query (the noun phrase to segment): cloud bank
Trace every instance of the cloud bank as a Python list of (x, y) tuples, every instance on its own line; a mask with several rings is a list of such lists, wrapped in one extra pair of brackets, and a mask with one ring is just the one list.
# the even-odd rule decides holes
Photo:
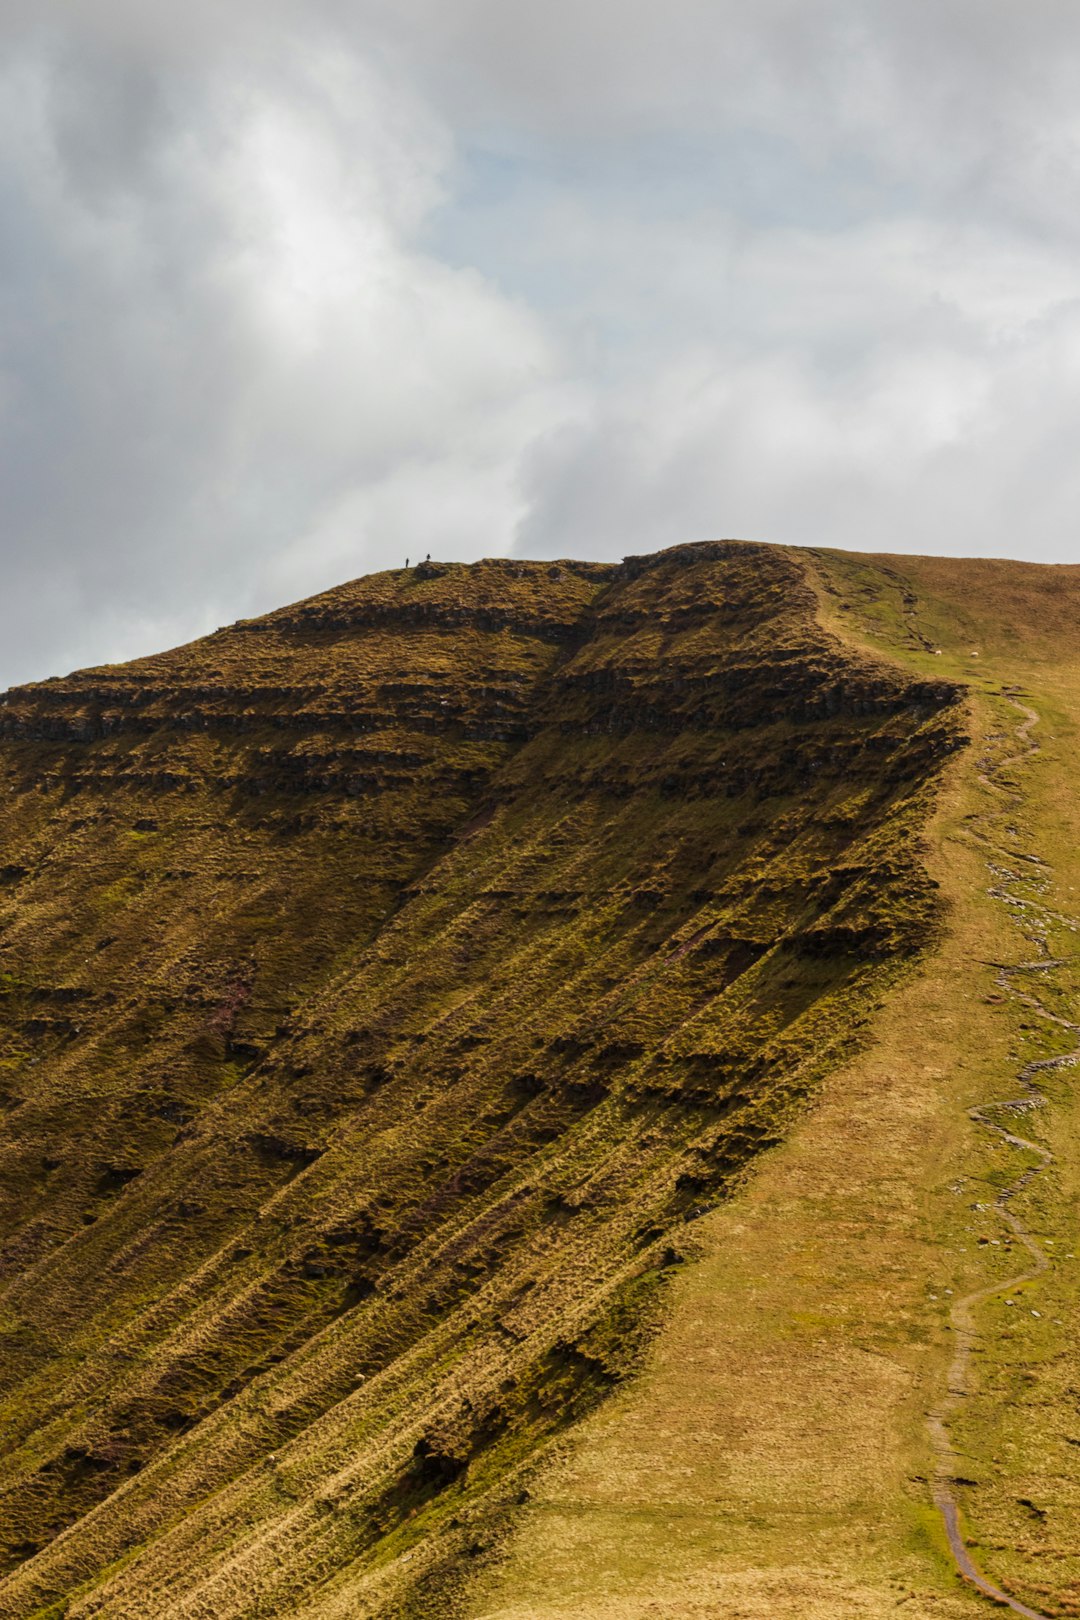
[(544, 9), (480, 0), (187, 6), (100, 0), (93, 6), (0, 4), (0, 480), (4, 573), (0, 685), (153, 649), (361, 572), (421, 555), (622, 555), (680, 541), (732, 534), (794, 543), (1079, 561), (1080, 478), (1073, 443), (1080, 398), (1080, 117), (1075, 108), (1080, 21), (1069, 3), (804, 4), (802, 0), (552, 0)]

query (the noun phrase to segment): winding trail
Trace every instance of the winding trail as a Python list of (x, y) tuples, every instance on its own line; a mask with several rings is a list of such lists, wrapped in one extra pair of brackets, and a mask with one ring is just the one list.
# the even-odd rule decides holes
[[(977, 1338), (976, 1311), (982, 1303), (1020, 1288), (1048, 1270), (1051, 1261), (1011, 1207), (1014, 1200), (1054, 1160), (1050, 1150), (1014, 1132), (992, 1115), (1021, 1116), (1047, 1103), (1036, 1082), (1041, 1075), (1080, 1063), (1080, 1047), (1063, 1055), (1026, 1064), (1017, 1075), (1025, 1093), (1010, 1101), (984, 1103), (967, 1110), (972, 1121), (1036, 1160), (999, 1194), (992, 1207), (1032, 1259), (1030, 1269), (957, 1298), (949, 1312), (955, 1347), (944, 1397), (926, 1421), (935, 1456), (934, 1501), (942, 1516), (951, 1552), (959, 1574), (986, 1598), (1030, 1620), (1051, 1620), (1048, 1616), (1007, 1593), (979, 1570), (965, 1541), (955, 1489), (958, 1459), (948, 1429), (949, 1418), (970, 1392), (971, 1358)], [(1036, 1014), (1080, 1038), (1080, 1025), (1050, 1011), (1036, 993), (1018, 988), (1013, 981), (1017, 974), (1052, 973), (1066, 962), (1049, 954), (1048, 919), (1076, 928), (1077, 922), (1015, 891), (1020, 884), (1046, 892), (1049, 870), (1040, 857), (1001, 852), (1000, 861), (988, 862), (995, 883), (988, 893), (1011, 908), (1024, 935), (1040, 954), (1037, 960), (999, 968), (995, 985)], [(1031, 736), (1040, 716), (1006, 689), (1002, 695), (1023, 718), (1015, 733), (1017, 750), (978, 774), (985, 788), (1018, 804), (1022, 798), (1021, 789), (995, 778), (1039, 751)], [(1007, 863), (1021, 861), (1038, 874), (1013, 872)]]

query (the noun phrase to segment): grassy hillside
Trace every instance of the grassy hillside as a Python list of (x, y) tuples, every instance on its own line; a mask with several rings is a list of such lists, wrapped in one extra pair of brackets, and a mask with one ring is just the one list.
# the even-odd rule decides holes
[[(497, 562), (378, 575), (163, 656), (13, 691), (0, 704), (0, 1189), (0, 1531), (0, 1617), (421, 1616), (463, 1611), (495, 1569), (551, 1454), (592, 1410), (614, 1412), (659, 1323), (677, 1323), (717, 1219), (752, 1192), (827, 1076), (868, 1042), (871, 1016), (942, 933), (947, 909), (925, 863), (927, 821), (967, 734), (955, 659), (899, 667), (894, 620), (844, 640), (823, 621), (820, 580), (807, 554), (722, 542), (607, 566)], [(734, 1270), (723, 1309), (743, 1331)]]
[(953, 1503), (971, 1565), (1021, 1613), (1061, 1617), (1080, 1613), (1080, 1492), (1078, 1488), (1080, 1289), (1075, 1055), (1080, 1044), (1080, 812), (1076, 792), (1080, 710), (1080, 568), (806, 553), (824, 624), (855, 651), (888, 658), (920, 680), (936, 676), (962, 684), (970, 746), (951, 758), (927, 833), (927, 867), (940, 884), (948, 925), (874, 1018), (872, 1042), (826, 1077), (810, 1105), (735, 1194), (695, 1226), (701, 1259), (681, 1274), (642, 1374), (585, 1424), (541, 1474), (505, 1559), (481, 1579), (468, 1611), (487, 1620), (637, 1620), (643, 1616), (943, 1620), (991, 1612), (991, 1602), (960, 1580), (939, 1507)]

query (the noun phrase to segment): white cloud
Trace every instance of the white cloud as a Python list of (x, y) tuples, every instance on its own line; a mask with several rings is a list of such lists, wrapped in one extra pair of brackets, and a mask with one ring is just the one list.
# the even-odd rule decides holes
[(0, 682), (130, 653), (427, 550), (465, 558), (506, 550), (610, 556), (719, 533), (870, 548), (996, 553), (1077, 561), (1074, 425), (1080, 400), (1080, 280), (1075, 269), (1080, 195), (1080, 21), (1072, 1), (850, 0), (550, 0), (544, 8), (430, 0), (196, 0), (182, 9), (129, 0), (35, 6), (0, 0), (0, 418), (6, 595), (0, 632)]
[[(595, 555), (611, 555), (723, 534), (863, 549), (1054, 557), (1080, 561), (1076, 539), (1080, 479), (1070, 447), (1080, 401), (1080, 307), (1068, 265), (1049, 252), (981, 233), (948, 233), (915, 220), (829, 235), (786, 230), (756, 235), (736, 252), (712, 237), (676, 236), (683, 263), (714, 267), (717, 279), (680, 277), (677, 353), (616, 356), (617, 387), (597, 391), (592, 411), (539, 447), (530, 467), (530, 514), (520, 538), (521, 550), (557, 554), (583, 535)], [(647, 236), (616, 238), (608, 229), (607, 251), (634, 262), (643, 300), (653, 280)], [(670, 233), (659, 251), (672, 253)]]
[(446, 130), (401, 84), (317, 34), (305, 50), (255, 71), (233, 59), (203, 61), (194, 77), (171, 77), (152, 59), (38, 42), (13, 55), (0, 91), (8, 137), (0, 164), (0, 204), (19, 249), (0, 273), (0, 399), (6, 431), (5, 532), (11, 612), (2, 659), (12, 677), (145, 649), (146, 627), (175, 638), (275, 601), (283, 585), (300, 592), (423, 550), (507, 549), (522, 507), (512, 471), (536, 427), (561, 407), (557, 349), (534, 316), (471, 267), (452, 267), (427, 254), (415, 238), (443, 194), (451, 146)]

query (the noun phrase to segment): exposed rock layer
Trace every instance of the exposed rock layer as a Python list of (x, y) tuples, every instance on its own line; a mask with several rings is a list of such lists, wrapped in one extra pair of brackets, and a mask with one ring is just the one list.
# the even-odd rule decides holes
[(819, 1073), (849, 1047), (881, 991), (937, 926), (936, 895), (919, 862), (919, 831), (940, 762), (962, 742), (957, 688), (856, 659), (821, 629), (801, 560), (778, 549), (718, 542), (610, 566), (497, 562), (378, 575), (165, 655), (11, 692), (0, 703), (0, 1257), (4, 1286), (0, 1364), (0, 1616), (310, 1616), (345, 1591), (354, 1614), (442, 1613), (544, 1444), (628, 1372), (690, 1223), (777, 1137)]

